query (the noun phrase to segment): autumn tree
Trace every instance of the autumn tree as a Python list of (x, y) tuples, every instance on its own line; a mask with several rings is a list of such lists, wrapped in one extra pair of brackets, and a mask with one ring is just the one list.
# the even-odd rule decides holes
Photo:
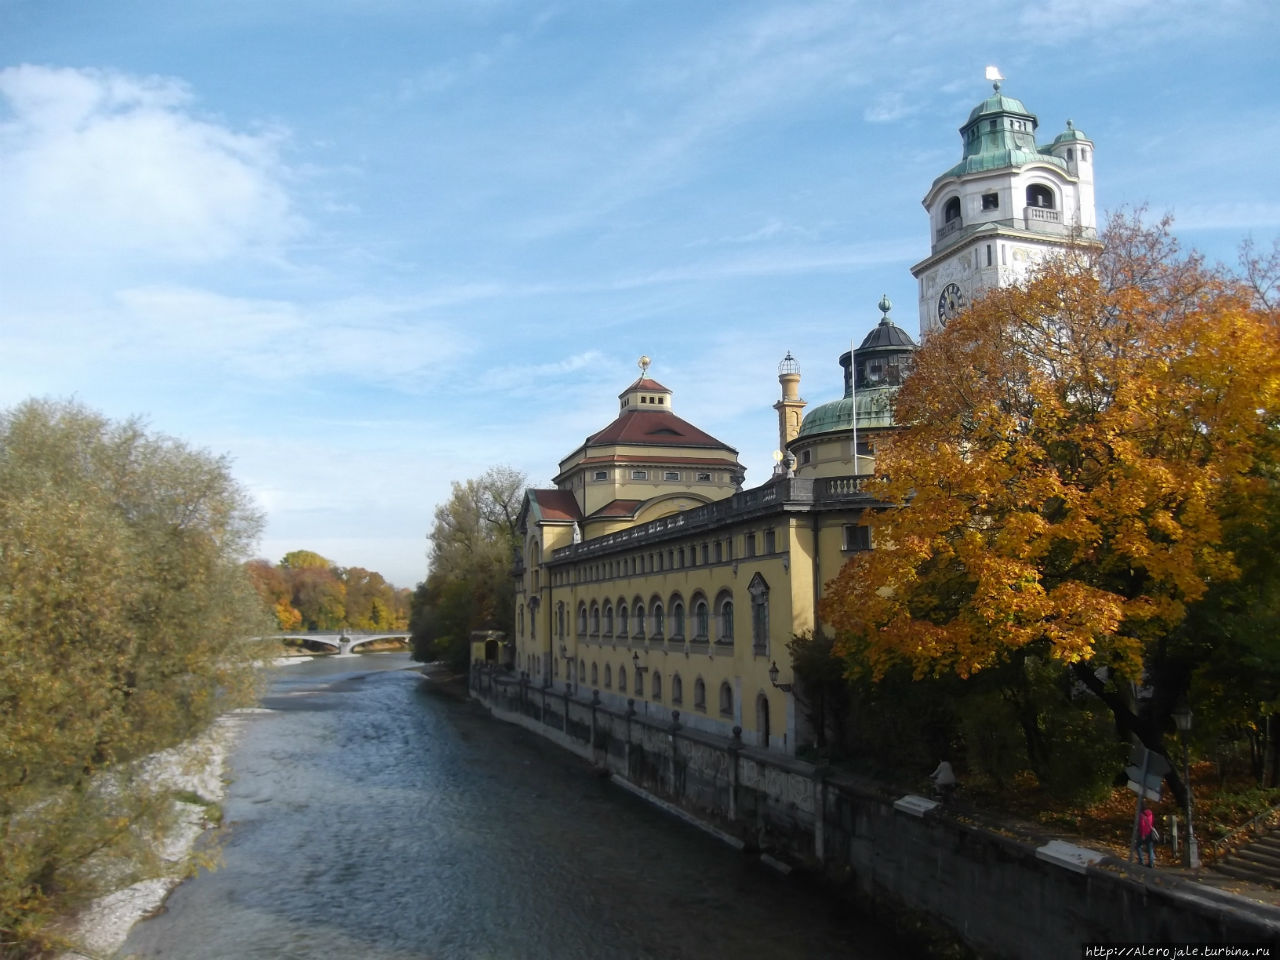
[[(949, 674), (970, 678), (1012, 662), (1059, 664), (1109, 708), (1120, 728), (1161, 753), (1170, 711), (1188, 688), (1188, 670), (1170, 652), (1192, 609), (1215, 584), (1229, 582), (1241, 572), (1224, 525), (1229, 512), (1237, 524), (1257, 519), (1264, 461), (1270, 459), (1280, 371), (1275, 328), (1247, 285), (1180, 251), (1166, 223), (1146, 227), (1138, 217), (1113, 217), (1100, 246), (1082, 246), (1043, 267), (1023, 285), (993, 291), (924, 342), (894, 410), (903, 429), (878, 452), (876, 494), (888, 507), (871, 520), (878, 549), (856, 556), (829, 586), (822, 615), (841, 632), (841, 651), (877, 676), (904, 662), (919, 676)], [(1150, 707), (1140, 712), (1128, 694), (1132, 683), (1152, 687)]]
[(459, 667), (466, 664), (471, 631), (494, 628), (511, 634), (514, 624), (514, 589), (511, 573), (513, 555), (517, 542), (516, 521), (527, 478), (509, 467), (494, 467), (478, 478), (453, 483), (449, 502), (437, 506), (430, 541), (428, 577), (414, 593), (410, 623), (414, 654), (420, 661), (442, 658)]
[(73, 403), (32, 401), (0, 414), (0, 758), (0, 951), (13, 956), (42, 942), (50, 920), (98, 894), (105, 880), (95, 861), (106, 852), (143, 848), (168, 806), (131, 762), (201, 731), (218, 714), (253, 697), (256, 679), (250, 638), (264, 633), (266, 615), (242, 563), (260, 528), (260, 518), (232, 477), (226, 460), (149, 433), (135, 420), (115, 424)]
[(302, 614), (292, 605), (292, 588), (283, 569), (275, 566), (265, 559), (253, 559), (246, 564), (246, 570), (259, 593), (274, 614), (278, 628), (286, 631), (299, 629), (302, 622)]

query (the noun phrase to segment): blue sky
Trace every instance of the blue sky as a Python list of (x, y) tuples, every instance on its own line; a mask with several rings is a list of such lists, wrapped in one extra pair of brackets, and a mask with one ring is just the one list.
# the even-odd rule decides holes
[(232, 457), (236, 475), (268, 515), (261, 556), (304, 547), (410, 587), (423, 577), (432, 511), (455, 481), (507, 463), (546, 485), (559, 458), (612, 418), (641, 353), (653, 357), (650, 374), (674, 391), (674, 411), (741, 451), (750, 486), (767, 480), (776, 442), (777, 363), (789, 349), (803, 366), (802, 395), (815, 405), (841, 393), (837, 356), (876, 322), (879, 295), (890, 295), (898, 324), (918, 334), (911, 264), (927, 253), (928, 223), (920, 202), (932, 179), (960, 158), (959, 124), (990, 89), (983, 68), (998, 64), (1006, 91), (1039, 116), (1044, 143), (1072, 121), (1095, 141), (1099, 213), (1138, 203), (1173, 215), (1183, 241), (1227, 262), (1246, 235), (1268, 246), (1280, 231), (1274, 168), (1280, 145), (1279, 15), (1275, 4), (1170, 0), (968, 0), (964, 3), (428, 0), (0, 0), (0, 408), (32, 396), (72, 397), (112, 417), (145, 416), (153, 429)]

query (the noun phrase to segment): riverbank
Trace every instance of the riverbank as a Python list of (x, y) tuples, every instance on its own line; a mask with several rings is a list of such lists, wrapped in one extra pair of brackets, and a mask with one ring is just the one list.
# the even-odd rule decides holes
[(1280, 908), (1171, 870), (1151, 871), (1043, 830), (948, 807), (865, 778), (684, 727), (677, 711), (666, 717), (610, 710), (597, 699), (530, 685), (501, 674), (475, 671), (470, 692), (496, 718), (524, 728), (582, 758), (627, 788), (731, 837), (752, 850), (824, 878), (853, 905), (878, 913), (920, 918), (926, 926), (947, 931), (980, 955), (1079, 958), (1081, 943), (1265, 943), (1280, 948)]
[[(59, 930), (67, 946), (57, 960), (96, 960), (113, 955), (123, 945), (133, 924), (161, 909), (168, 894), (192, 873), (191, 855), (199, 838), (220, 820), (220, 804), (226, 793), (226, 761), (239, 739), (244, 725), (253, 714), (265, 712), (259, 708), (242, 708), (220, 718), (200, 736), (150, 757), (143, 764), (143, 776), (149, 783), (173, 795), (175, 819), (171, 829), (159, 842), (157, 851), (164, 865), (161, 875), (137, 882), (96, 900)], [(102, 871), (120, 870), (122, 865), (107, 863), (99, 865)]]

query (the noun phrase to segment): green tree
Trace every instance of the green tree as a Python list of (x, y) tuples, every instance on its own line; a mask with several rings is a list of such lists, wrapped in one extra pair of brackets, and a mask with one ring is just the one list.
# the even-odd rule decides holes
[(233, 478), (226, 460), (147, 432), (137, 420), (114, 424), (74, 403), (31, 401), (0, 415), (0, 758), (0, 941), (17, 956), (44, 943), (49, 921), (98, 893), (103, 880), (96, 856), (141, 845), (167, 808), (129, 762), (189, 737), (226, 709), (252, 699), (257, 678), (249, 638), (264, 633), (270, 621), (242, 563), (260, 528), (260, 519)]
[(491, 628), (511, 634), (514, 624), (514, 595), (511, 572), (517, 540), (516, 523), (526, 481), (525, 476), (507, 467), (494, 467), (478, 478), (453, 483), (450, 501), (437, 507), (431, 534), (428, 577), (413, 594), (410, 619), (414, 656), (421, 661), (444, 659), (459, 669), (467, 663), (471, 631)]

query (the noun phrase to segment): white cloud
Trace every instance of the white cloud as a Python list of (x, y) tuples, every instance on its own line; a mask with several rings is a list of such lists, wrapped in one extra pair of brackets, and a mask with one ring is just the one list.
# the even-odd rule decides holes
[(151, 363), (170, 355), (205, 370), (212, 367), (238, 377), (270, 384), (339, 376), (352, 382), (379, 383), (413, 392), (431, 387), (444, 365), (468, 350), (469, 338), (444, 321), (433, 318), (416, 300), (394, 300), (365, 297), (313, 303), (300, 303), (233, 297), (202, 290), (172, 286), (152, 286), (129, 289), (119, 294), (122, 357), (147, 357)]
[(112, 258), (141, 255), (160, 261), (203, 262), (245, 253), (272, 253), (301, 228), (285, 187), (289, 174), (280, 156), (283, 137), (279, 132), (242, 133), (195, 115), (187, 86), (172, 78), (130, 76), (113, 71), (24, 65), (0, 70), (0, 102), (8, 108), (0, 126), (0, 244), (17, 257), (55, 251), (63, 258), (78, 254)]

